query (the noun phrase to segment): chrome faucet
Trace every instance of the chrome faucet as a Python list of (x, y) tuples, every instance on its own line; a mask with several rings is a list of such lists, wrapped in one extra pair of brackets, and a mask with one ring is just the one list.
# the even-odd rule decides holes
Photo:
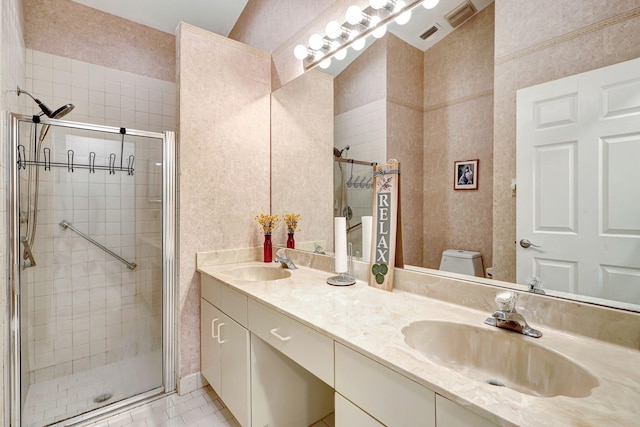
[(516, 306), (517, 295), (509, 290), (496, 294), (495, 300), (499, 308), (490, 317), (486, 319), (484, 323), (488, 325), (511, 330), (531, 337), (538, 338), (542, 336), (541, 332), (530, 327), (522, 315), (516, 311)]
[(277, 256), (274, 260), (274, 262), (279, 262), (282, 266), (284, 268), (288, 269), (293, 270), (297, 268), (293, 262), (288, 258), (287, 257), (284, 251), (284, 249), (280, 249), (276, 254)]

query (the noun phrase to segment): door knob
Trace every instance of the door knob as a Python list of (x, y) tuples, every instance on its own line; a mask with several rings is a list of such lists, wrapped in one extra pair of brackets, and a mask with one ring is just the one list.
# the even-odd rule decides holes
[(533, 243), (526, 239), (522, 239), (519, 243), (521, 247), (526, 248), (524, 249), (531, 247), (540, 248), (541, 246), (533, 244)]

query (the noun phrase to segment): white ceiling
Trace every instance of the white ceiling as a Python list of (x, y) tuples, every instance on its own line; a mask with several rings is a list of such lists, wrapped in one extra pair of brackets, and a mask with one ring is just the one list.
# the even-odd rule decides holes
[(207, 30), (227, 37), (249, 0), (107, 0), (72, 0), (85, 5), (169, 33), (174, 34), (179, 22), (183, 21)]

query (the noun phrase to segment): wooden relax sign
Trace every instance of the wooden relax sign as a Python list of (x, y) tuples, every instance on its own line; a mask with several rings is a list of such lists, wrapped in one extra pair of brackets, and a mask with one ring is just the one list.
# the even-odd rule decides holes
[(403, 267), (403, 260), (401, 238), (400, 191), (400, 164), (394, 160), (390, 160), (388, 164), (379, 165), (374, 168), (373, 232), (371, 250), (371, 258), (369, 285), (389, 291), (393, 288), (393, 267)]

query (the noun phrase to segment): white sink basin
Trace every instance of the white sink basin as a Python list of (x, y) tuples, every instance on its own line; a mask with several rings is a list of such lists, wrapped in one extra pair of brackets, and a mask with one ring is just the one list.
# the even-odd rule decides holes
[(562, 396), (575, 397), (587, 397), (598, 384), (598, 380), (584, 368), (567, 357), (538, 343), (532, 338), (503, 329), (441, 321), (416, 321), (402, 329), (406, 343), (433, 362), (451, 369), (472, 379), (498, 386), (504, 386), (525, 394), (546, 397)]
[(272, 281), (281, 279), (285, 279), (291, 276), (291, 270), (285, 269), (279, 266), (279, 263), (278, 266), (248, 266), (236, 268), (227, 273), (241, 280), (254, 281)]

